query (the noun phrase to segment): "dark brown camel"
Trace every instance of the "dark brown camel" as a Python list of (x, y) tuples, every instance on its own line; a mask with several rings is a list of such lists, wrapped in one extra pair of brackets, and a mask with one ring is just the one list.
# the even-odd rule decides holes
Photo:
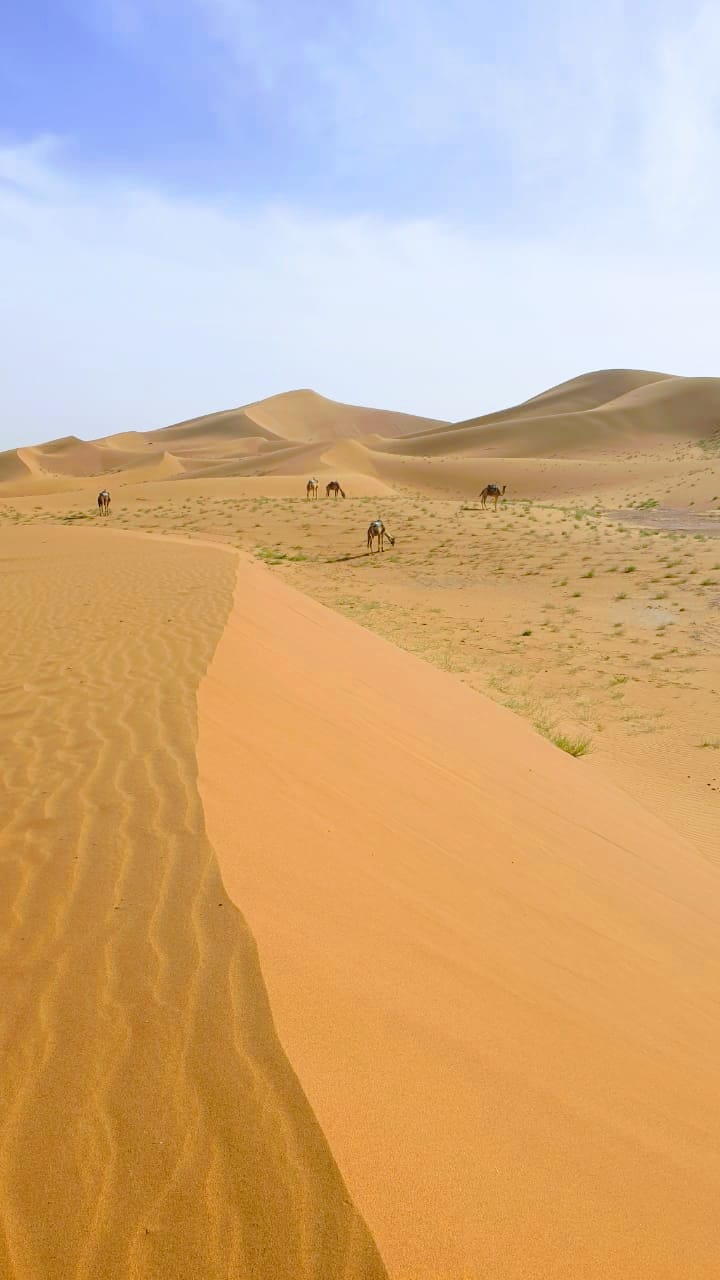
[(499, 498), (505, 494), (507, 485), (503, 485), (501, 490), (497, 484), (487, 484), (480, 495), (481, 505), (485, 509), (488, 497), (494, 499), (494, 510), (496, 510)]
[(369, 525), (367, 536), (367, 544), (368, 552), (372, 554), (374, 539), (377, 538), (379, 552), (384, 551), (384, 541), (386, 537), (392, 546), (394, 546), (395, 540), (386, 529), (382, 520), (376, 519)]
[(103, 489), (98, 495), (97, 503), (100, 514), (106, 517), (109, 513), (111, 498), (109, 490)]
[(329, 497), (331, 492), (334, 494), (335, 498), (337, 498), (338, 494), (344, 499), (346, 496), (338, 481), (331, 481), (326, 486), (326, 497)]

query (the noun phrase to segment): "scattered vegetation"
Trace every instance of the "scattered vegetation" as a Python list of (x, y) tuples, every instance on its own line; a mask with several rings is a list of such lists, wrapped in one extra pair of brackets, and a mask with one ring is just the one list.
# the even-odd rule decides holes
[(579, 758), (589, 753), (591, 746), (589, 739), (571, 736), (561, 733), (554, 728), (541, 721), (536, 723), (536, 727), (541, 734), (561, 750), (575, 758)]

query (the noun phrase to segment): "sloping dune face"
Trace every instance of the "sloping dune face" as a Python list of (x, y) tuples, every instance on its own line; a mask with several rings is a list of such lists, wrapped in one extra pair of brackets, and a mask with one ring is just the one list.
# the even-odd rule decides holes
[(392, 1275), (403, 1280), (609, 1280), (712, 1280), (720, 1253), (720, 1110), (717, 1106), (717, 1064), (720, 1053), (720, 877), (714, 868), (626, 797), (605, 787), (502, 708), (288, 588), (258, 565), (240, 565), (233, 613), (200, 692), (199, 781), (211, 838), (219, 852), (224, 882), (255, 931), (278, 1031)]
[(116, 487), (146, 479), (165, 479), (180, 474), (199, 477), (236, 476), (259, 474), (296, 475), (311, 468), (324, 470), (323, 447), (338, 441), (361, 439), (367, 435), (391, 439), (445, 426), (443, 422), (405, 414), (337, 403), (307, 389), (278, 395), (242, 407), (190, 419), (153, 432), (124, 432), (88, 443), (71, 436), (29, 449), (0, 455), (0, 491), (13, 494), (54, 489), (78, 480), (77, 488), (89, 487), (82, 481), (113, 475)]
[(559, 456), (565, 457), (667, 443), (695, 441), (713, 435), (720, 427), (720, 378), (682, 378), (630, 370), (611, 370), (582, 376), (510, 409), (447, 426), (382, 446), (391, 452), (420, 456), (490, 453), (509, 458)]
[(352, 1204), (319, 1126), (277, 1039), (252, 934), (226, 894), (205, 831), (196, 783), (194, 695), (230, 606), (234, 558), (218, 551), (102, 532), (46, 528), (3, 531), (3, 768), (0, 779), (5, 826), (0, 841), (0, 1062), (0, 1275), (6, 1280), (311, 1280), (380, 1280), (386, 1275), (374, 1245)]
[(31, 469), (23, 458), (23, 451), (15, 449), (0, 452), (0, 487), (8, 487), (16, 485), (28, 485), (32, 474)]
[[(456, 497), (476, 496), (488, 481), (506, 483), (512, 497), (595, 499), (601, 494), (618, 506), (641, 459), (647, 477), (664, 495), (678, 491), (680, 503), (690, 460), (709, 463), (720, 448), (720, 378), (683, 378), (640, 370), (603, 370), (573, 379), (509, 409), (455, 423), (333, 402), (310, 390), (291, 391), (233, 409), (186, 420), (153, 432), (125, 432), (86, 443), (73, 436), (0, 455), (0, 498), (74, 491), (89, 494), (95, 486), (109, 484), (116, 499), (121, 490), (159, 481), (233, 479), (260, 492), (266, 480), (271, 494), (285, 477), (288, 495), (302, 493), (297, 477), (341, 478), (353, 496), (397, 490)], [(708, 480), (710, 501), (716, 489)]]
[(550, 412), (559, 413), (581, 411), (596, 408), (630, 392), (673, 379), (668, 375), (657, 372), (621, 369), (590, 372), (562, 383), (520, 404), (494, 414), (485, 415), (482, 420), (486, 422), (515, 417), (519, 412), (522, 416), (546, 416)]
[(338, 403), (327, 399), (310, 390), (304, 390), (276, 396), (247, 407), (246, 414), (254, 421), (287, 440), (320, 441), (339, 439), (351, 439), (374, 433), (391, 438), (398, 437), (425, 429), (434, 429), (447, 424), (406, 414)]
[[(387, 490), (395, 485), (424, 492), (473, 493), (486, 482), (484, 460), (505, 459), (511, 464), (505, 477), (515, 492), (523, 479), (512, 461), (586, 462), (593, 457), (601, 464), (596, 485), (601, 490), (617, 486), (604, 464), (634, 451), (662, 454), (670, 477), (682, 480), (684, 464), (668, 452), (668, 448), (720, 442), (720, 379), (679, 378), (655, 372), (632, 370), (603, 370), (573, 379), (511, 408), (456, 424), (331, 401), (310, 390), (292, 391), (229, 410), (194, 418), (151, 432), (125, 432), (86, 443), (72, 436), (0, 456), (0, 493), (7, 496), (90, 488), (111, 476), (115, 488), (177, 478), (291, 478), (308, 473), (364, 480), (367, 476)], [(560, 473), (547, 482), (534, 470), (530, 477), (530, 492), (551, 493), (584, 492), (596, 483), (583, 471)]]

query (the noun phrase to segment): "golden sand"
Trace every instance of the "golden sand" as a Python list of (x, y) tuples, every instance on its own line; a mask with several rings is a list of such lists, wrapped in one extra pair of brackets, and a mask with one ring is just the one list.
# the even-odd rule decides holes
[[(583, 376), (510, 409), (456, 425), (345, 405), (302, 391), (157, 430), (83, 442), (71, 436), (0, 455), (0, 551), (5, 830), (0, 838), (0, 1054), (0, 1276), (13, 1280), (294, 1280), (392, 1276), (393, 1280), (709, 1280), (717, 1274), (720, 1137), (717, 1102), (720, 954), (720, 381), (618, 369)], [(398, 541), (386, 555), (366, 556), (366, 526), (380, 515)], [(480, 510), (476, 496), (488, 480), (509, 486), (498, 511)], [(97, 516), (96, 493), (107, 484), (113, 495), (109, 520)], [(321, 479), (321, 501), (304, 500), (309, 474)], [(335, 477), (348, 500), (323, 497)]]
[(348, 1197), (325, 1140), (276, 1038), (252, 934), (224, 891), (206, 834), (196, 785), (195, 692), (226, 618), (233, 581), (234, 558), (212, 549), (171, 546), (101, 531), (24, 529), (2, 533), (4, 814), (9, 815), (0, 846), (0, 930), (2, 961), (0, 1159), (0, 1274), (9, 1280), (200, 1279), (227, 1277), (382, 1277), (385, 1270)]
[(410, 1280), (522, 1277), (710, 1280), (716, 1273), (720, 1232), (715, 1206), (720, 1179), (720, 1113), (714, 1101), (720, 1041), (720, 881), (716, 870), (666, 827), (488, 700), (278, 582), (261, 566), (239, 567), (234, 609), (200, 692), (199, 783), (226, 887), (251, 920), (278, 1029), (355, 1199), (373, 1233), (392, 1276)]

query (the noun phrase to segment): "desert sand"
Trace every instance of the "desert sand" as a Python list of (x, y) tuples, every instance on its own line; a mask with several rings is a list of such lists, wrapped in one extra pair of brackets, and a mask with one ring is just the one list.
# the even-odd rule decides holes
[(209, 832), (230, 895), (249, 914), (280, 1035), (393, 1277), (709, 1277), (716, 1273), (720, 1234), (714, 1210), (720, 1177), (720, 1115), (712, 1102), (720, 1043), (720, 897), (717, 871), (674, 834), (490, 701), (248, 565), (238, 571), (233, 612), (200, 692), (199, 777)]
[[(614, 1276), (704, 1280), (717, 1272), (720, 1135), (715, 1082), (720, 1036), (716, 996), (720, 965), (720, 381), (620, 369), (585, 375), (513, 408), (456, 424), (334, 403), (305, 390), (163, 428), (81, 441), (72, 436), (0, 455), (6, 829), (0, 839), (3, 1085), (0, 1101), (1, 1275), (11, 1277), (358, 1277), (429, 1280)], [(397, 540), (384, 556), (367, 557), (364, 533), (379, 515)], [(481, 510), (476, 496), (489, 479), (508, 486), (498, 511)], [(110, 518), (99, 518), (94, 498), (105, 485), (113, 493)], [(321, 500), (305, 501), (305, 479), (319, 476)], [(324, 498), (331, 478), (341, 481), (348, 499)]]
[(252, 934), (226, 894), (207, 838), (196, 783), (196, 689), (227, 615), (234, 578), (234, 557), (215, 549), (164, 544), (105, 531), (27, 529), (2, 532), (4, 812), (9, 818), (0, 843), (3, 999), (0, 1008), (3, 1089), (0, 1111), (0, 1275), (18, 1280), (172, 1277), (381, 1277), (386, 1274), (366, 1229), (352, 1206), (332, 1155), (276, 1035)]

